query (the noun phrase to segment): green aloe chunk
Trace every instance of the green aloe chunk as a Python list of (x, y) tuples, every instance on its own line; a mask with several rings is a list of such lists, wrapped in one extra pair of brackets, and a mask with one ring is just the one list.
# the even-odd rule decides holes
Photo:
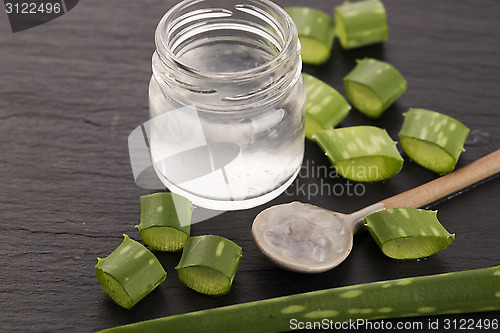
[(140, 224), (136, 226), (140, 230), (141, 239), (152, 249), (160, 251), (177, 251), (181, 250), (190, 233), (191, 215), (194, 207), (188, 199), (182, 196), (168, 192), (162, 192), (140, 197), (141, 211), (141, 217)]
[(322, 64), (328, 60), (330, 56), (335, 34), (335, 22), (331, 16), (317, 9), (306, 7), (288, 7), (284, 10), (290, 15), (297, 28), (301, 47), (301, 57), (303, 62), (307, 64), (316, 65)]
[(448, 247), (454, 238), (441, 224), (437, 218), (437, 211), (430, 211), (421, 209), (407, 208), (397, 208), (395, 209), (388, 209), (371, 214), (365, 217), (365, 225), (379, 246), (383, 253), (389, 257), (396, 259), (416, 259), (430, 256)]
[(356, 67), (343, 79), (345, 92), (352, 105), (362, 113), (371, 118), (377, 118), (405, 92), (407, 88), (407, 82), (400, 72), (391, 65), (385, 62), (369, 58), (358, 60)]
[(242, 249), (233, 242), (225, 238), (214, 235), (204, 235), (202, 236), (191, 237), (186, 241), (180, 261), (176, 268), (179, 278), (185, 285), (194, 290), (204, 294), (216, 296), (225, 294), (229, 292), (234, 278), (239, 265), (242, 254)]
[(313, 137), (328, 157), (336, 169), (338, 174), (345, 178), (355, 181), (364, 182), (373, 182), (387, 179), (398, 173), (401, 169), (403, 164), (403, 160), (396, 147), (396, 143), (390, 137), (385, 129), (371, 126), (355, 126), (321, 131), (314, 133)]
[(305, 137), (312, 140), (312, 134), (318, 131), (332, 128), (339, 124), (348, 114), (351, 107), (340, 93), (328, 84), (308, 74), (303, 73), (306, 94), (305, 109)]
[(349, 49), (386, 41), (388, 38), (388, 28), (385, 9), (381, 1), (375, 0), (365, 0), (367, 1), (350, 2), (348, 1), (341, 5), (336, 7), (334, 13), (336, 24), (336, 33), (343, 49)]
[[(360, 319), (368, 320), (489, 311), (500, 311), (500, 266), (488, 268), (375, 282), (303, 293), (264, 300), (227, 306), (150, 320), (104, 330), (100, 333), (126, 333), (130, 332), (167, 333), (190, 332), (216, 333), (225, 332), (252, 333), (275, 333), (296, 329), (292, 325), (301, 322), (323, 321), (337, 323), (353, 321)], [(334, 331), (332, 324), (330, 331)]]
[(469, 133), (469, 129), (464, 124), (453, 118), (443, 114), (429, 110), (414, 108), (410, 108), (408, 112), (404, 114), (405, 118), (403, 125), (399, 133), (399, 138), (401, 146), (405, 153), (416, 163), (430, 170), (439, 174), (445, 174), (454, 170)]
[(146, 247), (124, 235), (124, 240), (115, 250), (104, 259), (98, 258), (98, 262), (95, 268), (96, 276), (104, 291), (112, 300), (125, 309), (130, 309), (138, 302), (166, 279), (166, 273), (158, 260)]

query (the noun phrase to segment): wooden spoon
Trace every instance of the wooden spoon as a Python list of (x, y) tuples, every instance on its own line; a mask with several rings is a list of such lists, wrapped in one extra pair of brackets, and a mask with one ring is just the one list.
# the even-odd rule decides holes
[(415, 188), (389, 198), (348, 215), (331, 211), (315, 206), (298, 202), (273, 206), (259, 213), (254, 220), (252, 227), (252, 233), (255, 241), (260, 250), (269, 258), (283, 268), (298, 272), (317, 273), (332, 269), (344, 261), (352, 249), (354, 233), (364, 228), (363, 220), (365, 216), (380, 210), (392, 208), (417, 208), (422, 207), (459, 191), (500, 172), (500, 149), (460, 169)]

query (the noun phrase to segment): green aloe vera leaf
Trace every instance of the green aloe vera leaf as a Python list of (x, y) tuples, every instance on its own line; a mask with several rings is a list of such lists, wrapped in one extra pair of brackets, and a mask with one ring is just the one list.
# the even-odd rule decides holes
[(445, 174), (454, 170), (469, 133), (469, 129), (464, 124), (453, 118), (440, 113), (428, 110), (416, 108), (410, 108), (408, 112), (404, 114), (405, 118), (403, 125), (399, 133), (399, 138), (401, 146), (405, 153), (416, 163), (438, 174)]
[(214, 296), (222, 295), (229, 292), (241, 259), (242, 253), (241, 247), (226, 238), (214, 235), (204, 235), (200, 236), (191, 237), (186, 241), (180, 261), (176, 268), (179, 278), (185, 285), (194, 290), (201, 293)]
[(112, 300), (125, 309), (130, 309), (138, 302), (166, 279), (166, 273), (157, 258), (145, 247), (136, 241), (130, 239), (128, 235), (124, 235), (124, 240), (115, 250), (104, 259), (98, 258), (98, 262), (95, 268), (96, 276), (104, 291)]
[(305, 109), (305, 137), (311, 140), (313, 133), (322, 130), (332, 128), (339, 124), (349, 113), (351, 107), (340, 93), (328, 84), (308, 74), (303, 73), (306, 94)]
[(275, 298), (188, 313), (150, 320), (104, 330), (100, 333), (126, 333), (131, 332), (166, 333), (189, 332), (217, 333), (224, 332), (253, 333), (276, 333), (290, 330), (292, 321), (319, 321), (346, 322), (362, 319), (370, 320), (461, 313), (467, 313), (500, 310), (500, 266), (487, 268), (375, 282), (303, 293)]
[(336, 7), (334, 11), (334, 15), (336, 24), (336, 34), (343, 49), (350, 49), (367, 45), (386, 41), (388, 38), (388, 28), (385, 8), (381, 1), (375, 0), (364, 0), (366, 1), (350, 2), (348, 1), (341, 5)]
[(140, 230), (141, 239), (152, 249), (160, 251), (180, 251), (190, 234), (191, 217), (194, 207), (190, 201), (184, 197), (170, 192), (161, 192), (140, 197), (141, 211), (141, 217), (140, 224), (136, 226)]
[(448, 247), (454, 238), (441, 224), (437, 218), (437, 211), (430, 211), (421, 209), (409, 208), (396, 208), (394, 209), (388, 209), (371, 214), (364, 218), (365, 225), (383, 253), (389, 257), (396, 259), (415, 259), (427, 257), (436, 253)]
[(407, 82), (400, 72), (393, 66), (385, 62), (369, 58), (365, 58), (357, 61), (356, 67), (343, 79), (345, 92), (352, 105), (362, 113), (368, 117), (373, 118), (377, 118), (405, 92), (407, 88)]
[(401, 170), (403, 164), (403, 160), (396, 147), (396, 143), (390, 137), (385, 129), (371, 126), (355, 126), (321, 131), (314, 133), (313, 137), (328, 157), (336, 169), (338, 174), (347, 179), (362, 182), (372, 182), (379, 181), (390, 178)]
[(335, 34), (335, 23), (332, 17), (322, 11), (313, 8), (305, 7), (286, 7), (285, 10), (290, 16), (296, 25), (301, 45), (301, 57), (303, 62), (307, 64), (316, 65), (326, 62), (330, 57), (333, 41)]

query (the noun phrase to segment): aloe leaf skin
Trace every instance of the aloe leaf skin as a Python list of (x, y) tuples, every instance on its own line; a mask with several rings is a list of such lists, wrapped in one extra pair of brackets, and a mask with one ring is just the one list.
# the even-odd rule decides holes
[(343, 49), (351, 49), (371, 44), (383, 42), (388, 39), (388, 28), (385, 8), (382, 2), (377, 0), (367, 0), (363, 1), (351, 2), (347, 1), (343, 4), (335, 8), (334, 13), (336, 24), (336, 33), (341, 45)]
[(303, 73), (306, 94), (305, 109), (305, 137), (312, 140), (312, 136), (315, 132), (335, 127), (348, 115), (351, 107), (340, 93), (331, 86), (309, 74)]
[(104, 259), (98, 258), (98, 262), (95, 267), (95, 271), (97, 279), (102, 286), (105, 293), (120, 306), (126, 309), (130, 309), (138, 302), (164, 281), (166, 277), (166, 273), (157, 258), (145, 247), (136, 241), (130, 239), (128, 235), (124, 235), (124, 240), (113, 252)]
[(455, 237), (445, 229), (437, 219), (437, 211), (430, 211), (421, 209), (407, 208), (396, 208), (394, 209), (387, 209), (371, 214), (365, 218), (365, 225), (379, 246), (383, 253), (389, 257), (396, 259), (415, 259), (427, 257), (436, 253), (448, 247)]
[(330, 58), (335, 32), (335, 23), (333, 18), (324, 12), (313, 8), (305, 7), (286, 7), (285, 10), (290, 16), (294, 22), (297, 28), (301, 47), (301, 58), (304, 63), (314, 65), (319, 65), (324, 63)]
[(457, 120), (446, 115), (430, 110), (415, 108), (410, 108), (404, 115), (405, 118), (401, 129), (398, 135), (402, 149), (414, 162), (440, 175), (448, 173), (454, 170), (461, 153), (464, 151), (464, 145), (469, 133), (469, 128)]
[(370, 320), (461, 313), (468, 313), (500, 310), (500, 266), (487, 268), (376, 282), (316, 291), (211, 309), (177, 315), (121, 326), (102, 331), (100, 333), (126, 333), (130, 332), (167, 333), (189, 332), (194, 333), (214, 333), (227, 332), (250, 333), (256, 332), (265, 333), (275, 333), (291, 330), (291, 320), (306, 321), (322, 321), (345, 322), (361, 319)]
[(186, 241), (180, 261), (176, 268), (179, 278), (185, 285), (194, 290), (208, 295), (219, 296), (229, 292), (240, 262), (242, 255), (242, 249), (235, 243), (223, 237), (212, 235), (199, 236), (191, 237)]
[(181, 250), (190, 233), (191, 215), (194, 207), (188, 199), (176, 194), (168, 192), (160, 192), (140, 197), (141, 214), (140, 224), (136, 226), (140, 232), (141, 238), (151, 249), (161, 251), (177, 251)]
[(407, 81), (403, 76), (395, 67), (388, 63), (370, 58), (365, 58), (357, 61), (356, 67), (343, 79), (344, 87), (348, 99), (355, 108), (366, 116), (373, 119), (377, 118), (405, 92), (407, 88)]
[(362, 182), (373, 182), (387, 179), (398, 173), (401, 169), (403, 164), (403, 160), (396, 147), (396, 143), (390, 137), (385, 129), (371, 126), (355, 126), (321, 131), (314, 133), (313, 138), (320, 146), (335, 167), (338, 173), (343, 177), (350, 180)]

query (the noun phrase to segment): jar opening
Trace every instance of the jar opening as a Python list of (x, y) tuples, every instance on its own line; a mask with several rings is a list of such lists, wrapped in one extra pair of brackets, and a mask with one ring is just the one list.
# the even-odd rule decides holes
[(282, 61), (297, 53), (299, 46), (296, 28), (290, 18), (283, 9), (268, 0), (244, 0), (230, 7), (224, 8), (215, 0), (186, 0), (179, 3), (166, 13), (158, 25), (155, 36), (157, 53), (161, 61), (169, 68), (175, 68), (191, 75), (208, 79), (229, 80), (241, 80), (257, 74), (270, 71), (279, 66)]

